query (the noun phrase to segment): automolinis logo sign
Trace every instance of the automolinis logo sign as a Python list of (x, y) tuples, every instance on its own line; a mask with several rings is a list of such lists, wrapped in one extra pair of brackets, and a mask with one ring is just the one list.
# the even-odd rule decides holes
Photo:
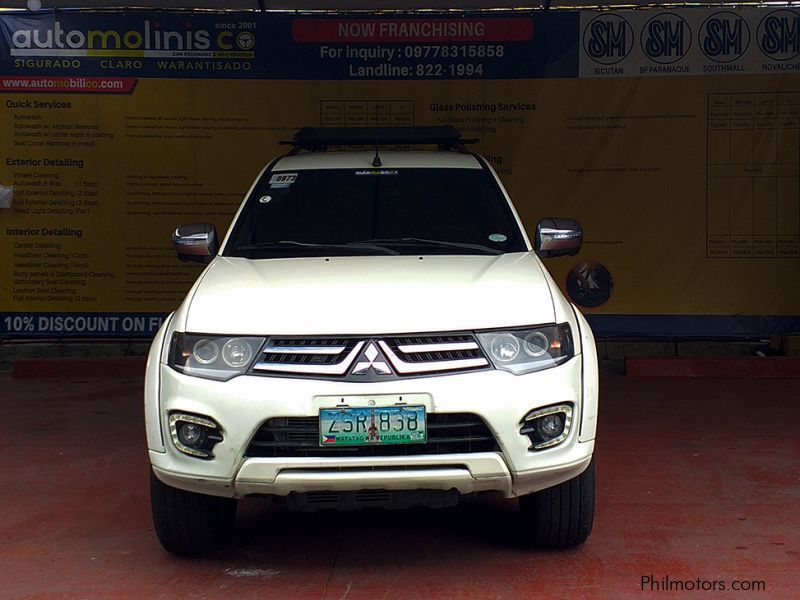
[[(11, 35), (10, 54), (17, 57), (122, 57), (251, 58), (257, 41), (254, 31), (240, 31), (223, 28), (215, 31), (194, 27), (190, 20), (181, 29), (167, 27), (158, 21), (145, 20), (138, 28), (89, 29), (64, 27), (60, 20), (55, 20), (50, 27), (18, 28)], [(28, 19), (18, 23), (31, 23)]]

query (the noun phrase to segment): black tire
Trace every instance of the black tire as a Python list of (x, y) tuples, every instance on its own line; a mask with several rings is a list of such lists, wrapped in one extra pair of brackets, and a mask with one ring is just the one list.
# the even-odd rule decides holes
[(156, 534), (164, 549), (176, 555), (192, 555), (210, 553), (223, 547), (229, 538), (234, 526), (237, 504), (237, 500), (184, 491), (164, 484), (151, 471), (151, 503), (153, 519)]
[(526, 543), (539, 547), (554, 548), (568, 548), (578, 546), (587, 540), (591, 532), (593, 523), (595, 498), (595, 480), (594, 461), (593, 458), (588, 467), (578, 476), (561, 484), (519, 498), (522, 532)]

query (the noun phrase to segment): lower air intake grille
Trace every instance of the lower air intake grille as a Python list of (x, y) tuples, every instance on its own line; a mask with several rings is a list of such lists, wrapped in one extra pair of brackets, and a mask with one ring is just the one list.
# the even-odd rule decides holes
[(423, 444), (328, 447), (319, 447), (319, 425), (317, 417), (285, 417), (269, 419), (257, 431), (245, 453), (245, 457), (349, 457), (431, 455), (498, 451), (498, 446), (486, 423), (477, 415), (465, 413), (450, 413), (446, 414), (428, 413), (427, 418), (427, 442)]

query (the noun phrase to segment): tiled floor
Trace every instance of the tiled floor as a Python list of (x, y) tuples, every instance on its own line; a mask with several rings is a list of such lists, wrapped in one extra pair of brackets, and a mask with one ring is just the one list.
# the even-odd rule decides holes
[[(652, 598), (731, 597), (796, 598), (800, 593), (800, 384), (797, 380), (633, 379), (608, 374), (602, 381), (601, 420), (597, 451), (598, 504), (593, 535), (582, 548), (569, 552), (535, 551), (521, 546), (513, 535), (518, 517), (515, 502), (491, 496), (454, 509), (396, 512), (286, 513), (255, 497), (241, 502), (236, 534), (230, 548), (210, 558), (178, 559), (164, 553), (153, 534), (149, 510), (147, 458), (142, 420), (140, 379), (0, 379), (0, 597), (7, 598), (492, 598)], [(763, 581), (767, 591), (732, 592), (733, 581)], [(688, 591), (723, 583), (725, 593)]]

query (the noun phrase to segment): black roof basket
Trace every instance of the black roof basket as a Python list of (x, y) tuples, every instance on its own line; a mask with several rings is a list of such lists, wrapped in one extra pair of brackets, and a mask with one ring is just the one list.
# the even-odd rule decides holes
[(465, 145), (477, 143), (478, 139), (463, 139), (460, 132), (451, 125), (439, 126), (372, 127), (305, 127), (296, 132), (292, 140), (280, 143), (293, 146), (295, 153), (301, 150), (316, 151), (325, 151), (331, 146), (367, 146), (374, 147), (382, 145), (420, 145), (427, 144), (436, 145), (443, 150), (455, 150), (466, 153)]

